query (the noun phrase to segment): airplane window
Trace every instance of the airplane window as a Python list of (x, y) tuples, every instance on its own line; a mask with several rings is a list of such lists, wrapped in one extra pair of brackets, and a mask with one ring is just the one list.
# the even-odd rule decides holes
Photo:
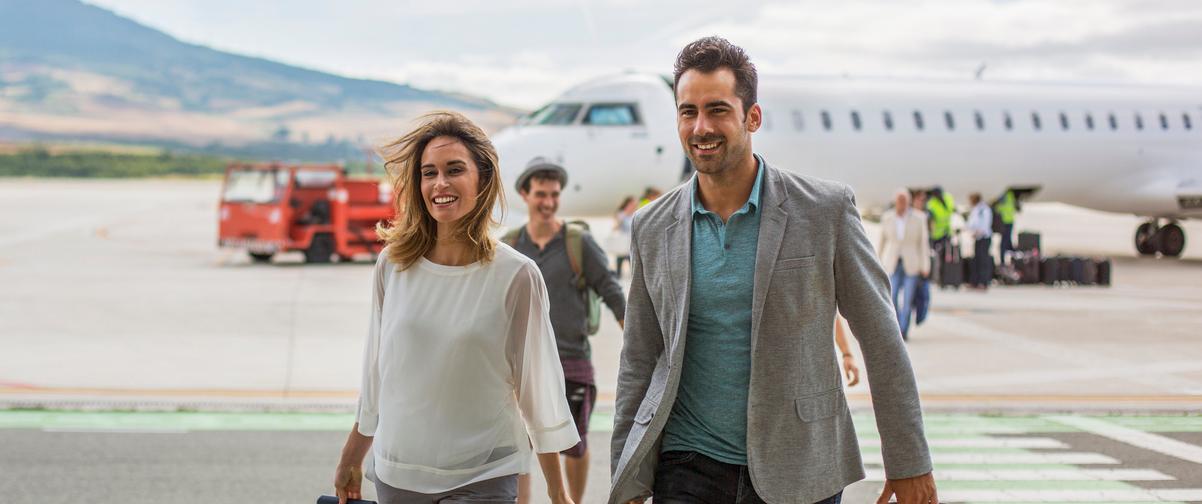
[(1137, 130), (1143, 130), (1143, 123), (1142, 116), (1140, 116), (1137, 112), (1135, 115), (1135, 123)]
[(1108, 120), (1109, 126), (1111, 130), (1117, 130), (1118, 126), (1117, 120), (1116, 116), (1111, 112), (1108, 116)]
[(1038, 112), (1032, 112), (1031, 116), (1032, 120), (1032, 125), (1035, 130), (1041, 130), (1042, 125), (1040, 116), (1039, 116)]
[(1165, 114), (1164, 113), (1160, 113), (1159, 118), (1162, 130), (1167, 130), (1169, 126), (1167, 118)]
[(920, 111), (915, 110), (913, 114), (916, 130), (920, 131), (924, 129), (924, 124), (923, 117)]
[(1095, 126), (1094, 124), (1094, 120), (1091, 114), (1087, 113), (1086, 112), (1085, 119), (1085, 123), (1088, 130), (1093, 130)]
[(1059, 119), (1062, 129), (1066, 131), (1069, 129), (1069, 121), (1067, 116), (1063, 111), (1059, 115)]
[(583, 122), (589, 125), (612, 126), (635, 125), (640, 123), (639, 118), (637, 113), (635, 104), (595, 104), (590, 106)]
[(950, 111), (945, 111), (944, 115), (946, 127), (950, 131), (955, 129), (954, 117)]
[(1191, 119), (1188, 113), (1183, 113), (1182, 116), (1183, 125), (1187, 131), (1192, 129), (1192, 124)]
[(832, 124), (830, 115), (828, 111), (823, 110), (821, 113), (821, 118), (824, 129), (828, 131), (832, 129)]
[(859, 114), (856, 110), (851, 112), (851, 117), (853, 128), (858, 131), (861, 130), (861, 122)]
[(886, 130), (893, 131), (893, 119), (889, 111), (883, 111), (883, 123)]
[(1012, 117), (1009, 112), (1004, 112), (1004, 125), (1005, 129), (1009, 131), (1013, 129), (1013, 122)]
[(582, 106), (581, 104), (559, 103), (553, 103), (533, 113), (530, 118), (529, 123), (540, 125), (568, 125), (573, 123)]
[(974, 111), (974, 119), (977, 130), (984, 130), (985, 125), (983, 116), (980, 111)]
[(798, 110), (792, 110), (792, 117), (794, 128), (798, 131), (802, 131), (804, 128), (804, 124), (802, 112)]

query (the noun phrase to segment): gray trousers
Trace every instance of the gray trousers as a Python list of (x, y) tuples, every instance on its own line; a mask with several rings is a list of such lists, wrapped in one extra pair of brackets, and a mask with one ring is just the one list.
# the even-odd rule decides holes
[(376, 480), (376, 485), (378, 504), (456, 504), (460, 503), (487, 504), (511, 504), (517, 501), (517, 475), (508, 475), (474, 483), (442, 493), (434, 494), (424, 494), (395, 488)]

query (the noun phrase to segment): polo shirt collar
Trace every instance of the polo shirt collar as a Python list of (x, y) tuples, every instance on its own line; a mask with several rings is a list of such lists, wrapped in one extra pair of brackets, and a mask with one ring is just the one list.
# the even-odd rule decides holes
[[(759, 155), (755, 155), (757, 162), (757, 174), (751, 192), (747, 201), (736, 213), (748, 213), (756, 211), (760, 205), (761, 189), (764, 170), (764, 164), (763, 160)], [(701, 203), (699, 197), (699, 182), (695, 176), (692, 198), (692, 210), (693, 214), (712, 214)]]

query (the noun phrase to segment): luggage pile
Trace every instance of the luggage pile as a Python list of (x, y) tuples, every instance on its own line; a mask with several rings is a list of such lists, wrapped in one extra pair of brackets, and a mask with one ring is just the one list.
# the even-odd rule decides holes
[(1040, 254), (1040, 234), (1030, 232), (1023, 232), (1018, 234), (1018, 246), (1012, 257), (1012, 262), (999, 270), (995, 277), (1007, 284), (1081, 285), (1086, 286), (1109, 286), (1111, 282), (1111, 263), (1110, 259), (1059, 255), (1044, 258)]
[[(1039, 284), (1050, 285), (1111, 286), (1111, 264), (1110, 259), (1059, 255), (1044, 258), (1041, 254), (1040, 234), (1031, 232), (1020, 232), (1017, 246), (1011, 257), (1011, 263), (994, 267), (992, 278), (1004, 285), (1030, 285)], [(941, 288), (958, 288), (962, 283), (971, 282), (973, 274), (971, 270), (972, 257), (960, 257), (959, 248), (954, 243), (947, 250), (937, 251), (938, 276), (937, 283)], [(997, 264), (991, 255), (990, 263)]]

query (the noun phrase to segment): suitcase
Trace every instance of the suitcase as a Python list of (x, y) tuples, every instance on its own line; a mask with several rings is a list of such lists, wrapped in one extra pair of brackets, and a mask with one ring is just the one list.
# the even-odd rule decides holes
[(1040, 233), (1025, 231), (1018, 234), (1017, 250), (1024, 252), (1036, 252), (1041, 250), (1041, 244)]
[(1112, 267), (1110, 259), (1099, 259), (1097, 262), (1097, 285), (1110, 287), (1111, 283), (1111, 269)]
[(1085, 267), (1086, 259), (1078, 257), (1071, 257), (1070, 262), (1071, 275), (1070, 282), (1077, 284), (1084, 284), (1085, 280)]
[(1072, 257), (1057, 256), (1056, 260), (1058, 261), (1058, 283), (1072, 283), (1073, 281)]
[(1039, 283), (1041, 275), (1041, 263), (1037, 255), (1027, 252), (1014, 252), (1011, 263), (1017, 276), (1017, 283), (1021, 285), (1026, 285)]
[(1043, 284), (1051, 286), (1056, 284), (1059, 280), (1059, 267), (1060, 263), (1059, 258), (1053, 257), (1051, 258), (1045, 258), (1040, 261), (1040, 279)]
[(1083, 274), (1080, 283), (1082, 285), (1097, 285), (1098, 262), (1094, 259), (1090, 258), (1084, 258), (1082, 261)]
[(938, 283), (939, 287), (944, 288), (949, 287), (958, 288), (965, 282), (965, 272), (963, 262), (955, 245), (949, 245), (944, 257), (938, 263), (939, 270), (938, 275)]

